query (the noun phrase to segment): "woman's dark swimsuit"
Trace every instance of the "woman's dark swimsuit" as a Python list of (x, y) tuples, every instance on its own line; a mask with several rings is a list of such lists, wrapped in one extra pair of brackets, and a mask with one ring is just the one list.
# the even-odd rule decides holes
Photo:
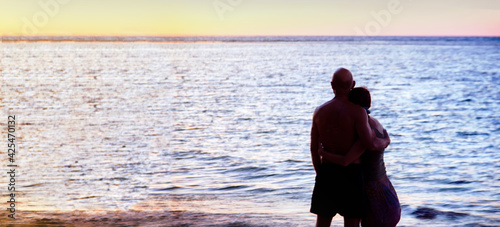
[[(364, 184), (368, 207), (366, 217), (362, 218), (362, 227), (393, 227), (399, 222), (401, 214), (401, 207), (395, 190), (386, 174), (386, 170), (383, 157), (384, 153), (384, 149), (379, 151), (365, 151), (361, 157), (361, 161), (363, 168), (364, 177), (365, 179)], [(374, 128), (373, 128), (378, 138), (384, 138), (384, 135)]]

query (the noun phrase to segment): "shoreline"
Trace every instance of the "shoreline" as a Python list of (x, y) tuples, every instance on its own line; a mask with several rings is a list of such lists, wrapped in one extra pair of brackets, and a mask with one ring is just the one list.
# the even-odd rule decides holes
[(287, 217), (281, 216), (272, 216), (261, 214), (228, 214), (206, 213), (186, 211), (112, 211), (95, 213), (84, 211), (21, 211), (16, 211), (16, 220), (7, 217), (9, 212), (5, 211), (1, 211), (0, 226), (99, 226), (244, 226), (248, 227), (257, 226), (302, 226), (308, 223), (297, 223)]

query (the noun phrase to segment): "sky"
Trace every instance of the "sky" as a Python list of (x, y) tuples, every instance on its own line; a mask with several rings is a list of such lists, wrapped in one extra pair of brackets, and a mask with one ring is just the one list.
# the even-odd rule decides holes
[(359, 35), (382, 36), (500, 36), (500, 0), (327, 0), (323, 1), (317, 0), (15, 0), (0, 0), (0, 36), (50, 36), (54, 35), (93, 36), (294, 36), (344, 36)]

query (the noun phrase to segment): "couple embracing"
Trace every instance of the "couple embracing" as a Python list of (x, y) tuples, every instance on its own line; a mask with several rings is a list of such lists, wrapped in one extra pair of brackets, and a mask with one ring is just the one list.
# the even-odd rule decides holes
[(341, 67), (333, 75), (331, 84), (335, 97), (316, 109), (313, 118), (311, 134), (311, 153), (313, 165), (316, 172), (316, 180), (312, 197), (311, 212), (317, 214), (317, 221), (316, 226), (330, 226), (333, 217), (338, 213), (344, 217), (344, 226), (359, 226), (361, 221), (362, 226), (396, 226), (400, 219), (401, 209), (396, 193), (386, 174), (383, 158), (384, 149), (389, 145), (390, 139), (383, 127), (375, 118), (369, 116), (369, 109), (371, 105), (371, 99), (369, 91), (364, 88), (354, 88), (355, 82), (350, 71)]

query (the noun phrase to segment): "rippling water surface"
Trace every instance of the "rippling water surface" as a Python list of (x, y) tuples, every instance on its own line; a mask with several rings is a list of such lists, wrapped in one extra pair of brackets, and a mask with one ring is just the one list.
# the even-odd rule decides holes
[[(213, 213), (250, 213), (279, 217), (299, 225), (313, 225), (315, 216), (308, 212), (314, 177), (309, 150), (309, 132), (314, 108), (333, 97), (329, 84), (333, 70), (341, 66), (351, 69), (359, 86), (366, 86), (372, 91), (372, 115), (380, 120), (390, 133), (392, 141), (385, 156), (388, 173), (399, 195), (403, 209), (402, 226), (439, 225), (498, 225), (500, 221), (500, 118), (496, 110), (500, 108), (500, 41), (495, 40), (487, 42), (466, 40), (459, 43), (432, 40), (399, 42), (378, 40), (358, 42), (343, 41), (163, 43), (119, 42), (1, 43), (1, 107), (4, 120), (9, 113), (17, 116), (19, 151), (17, 155), (20, 209), (33, 210), (183, 210)], [(436, 214), (433, 219), (422, 219), (424, 210)], [(7, 179), (2, 177), (0, 183), (6, 185)], [(8, 164), (2, 159), (2, 167)]]

